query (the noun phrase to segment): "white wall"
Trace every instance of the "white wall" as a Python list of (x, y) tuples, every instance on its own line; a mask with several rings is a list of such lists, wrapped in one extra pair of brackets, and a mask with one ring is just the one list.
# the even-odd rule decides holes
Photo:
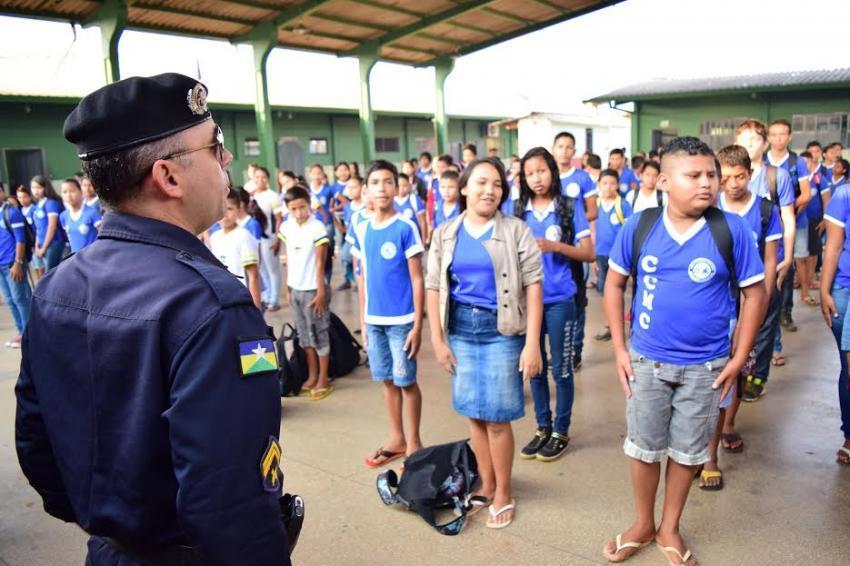
[(533, 147), (540, 146), (550, 148), (557, 133), (563, 131), (570, 131), (576, 137), (576, 157), (581, 156), (586, 150), (586, 128), (593, 128), (593, 151), (602, 157), (603, 165), (607, 162), (607, 156), (611, 149), (625, 147), (630, 156), (631, 133), (629, 124), (616, 125), (601, 123), (571, 121), (560, 119), (556, 116), (547, 114), (534, 114), (519, 120), (518, 125), (518, 146), (521, 155)]

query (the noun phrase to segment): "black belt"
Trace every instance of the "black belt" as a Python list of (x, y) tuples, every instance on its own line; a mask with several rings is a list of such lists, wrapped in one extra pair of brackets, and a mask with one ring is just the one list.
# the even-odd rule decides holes
[(123, 554), (147, 566), (200, 566), (202, 562), (200, 554), (191, 547), (182, 545), (173, 545), (142, 547), (129, 546), (115, 539), (108, 537), (99, 537), (106, 543)]

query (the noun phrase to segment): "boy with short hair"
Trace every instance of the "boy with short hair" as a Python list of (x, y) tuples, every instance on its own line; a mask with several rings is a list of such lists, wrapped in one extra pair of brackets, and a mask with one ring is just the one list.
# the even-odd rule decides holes
[(286, 276), (287, 286), (283, 303), (293, 305), (296, 327), (301, 345), (305, 350), (308, 368), (308, 377), (303, 386), (309, 393), (309, 400), (323, 400), (334, 391), (329, 382), (329, 356), (330, 352), (328, 299), (326, 289), (325, 266), (330, 240), (325, 225), (311, 213), (311, 194), (301, 186), (296, 186), (286, 191), (284, 198), (290, 216), (281, 224), (277, 237), (283, 242), (286, 258)]
[(440, 175), (439, 188), (441, 198), (435, 209), (433, 225), (432, 230), (429, 231), (429, 235), (443, 223), (454, 218), (459, 215), (460, 211), (459, 202), (459, 188), (458, 190), (459, 177), (459, 173), (449, 170)]
[(558, 166), (561, 185), (563, 195), (570, 198), (582, 198), (588, 222), (594, 221), (597, 216), (597, 199), (598, 193), (592, 179), (586, 171), (573, 167), (572, 160), (576, 151), (576, 144), (574, 135), (567, 131), (558, 132), (553, 140), (552, 154)]
[(220, 229), (213, 232), (209, 239), (211, 251), (222, 264), (247, 287), (257, 308), (262, 308), (261, 288), (259, 270), (259, 245), (257, 241), (248, 230), (239, 224), (240, 198), (239, 194), (235, 189), (231, 188), (227, 197), (225, 213), (223, 217), (219, 222)]
[(433, 159), (431, 153), (427, 151), (424, 151), (420, 153), (418, 161), (418, 166), (415, 174), (421, 181), (424, 187), (429, 188), (433, 177), (432, 164)]
[(359, 177), (353, 176), (347, 181), (345, 191), (349, 198), (343, 208), (341, 220), (338, 221), (338, 228), (344, 239), (341, 254), (341, 260), (344, 271), (344, 277), (345, 281), (336, 289), (340, 291), (351, 289), (355, 282), (355, 277), (353, 267), (353, 257), (351, 253), (351, 243), (348, 235), (351, 229), (351, 217), (364, 207), (362, 196), (362, 181)]
[[(441, 196), (439, 190), (439, 181), (442, 174), (449, 170), (449, 166), (453, 164), (453, 159), (451, 155), (445, 154), (439, 156), (433, 167), (433, 174), (428, 189), (426, 203), (426, 207), (427, 219), (429, 228), (428, 233), (432, 232), (434, 228), (433, 223), (436, 210), (438, 204), (441, 200)], [(426, 245), (430, 241), (426, 238)]]
[(475, 144), (470, 143), (466, 143), (462, 149), (462, 162), (464, 166), (466, 166), (477, 157), (477, 148)]
[(422, 398), (416, 379), (416, 358), (420, 347), (424, 301), (424, 282), (420, 257), (424, 250), (417, 228), (412, 222), (396, 212), (393, 206), (398, 176), (395, 166), (385, 160), (376, 160), (369, 165), (366, 175), (369, 198), (374, 208), (374, 215), (354, 228), (352, 253), (360, 261), (361, 271), (358, 287), (361, 318), (361, 331), (368, 351), (373, 381), (384, 382), (384, 397), (390, 422), (390, 438), (365, 460), (368, 468), (376, 468), (414, 452), (422, 446), (419, 432)]
[(633, 171), (626, 166), (624, 149), (616, 148), (609, 151), (609, 162), (608, 167), (617, 171), (620, 179), (620, 187), (619, 191), (621, 196), (625, 197), (629, 191), (635, 191), (638, 187), (638, 180)]
[[(654, 540), (671, 563), (694, 563), (680, 534), (679, 525), (696, 467), (709, 461), (708, 444), (717, 422), (719, 400), (729, 391), (748, 356), (764, 311), (764, 269), (749, 229), (741, 218), (712, 208), (719, 186), (713, 151), (696, 137), (674, 138), (663, 150), (658, 186), (668, 194), (668, 206), (646, 210), (634, 216), (618, 234), (609, 259), (610, 266), (603, 301), (613, 340), (619, 380), (626, 397), (628, 430), (623, 450), (631, 457), (631, 472), (637, 518), (631, 527), (606, 545), (603, 552), (607, 560), (621, 562)], [(738, 324), (737, 348), (730, 360), (731, 284), (738, 284), (745, 298)], [(630, 275), (636, 283), (630, 353), (626, 346), (623, 324), (624, 291)], [(654, 510), (661, 460), (668, 454), (662, 520), (656, 529)]]
[(587, 157), (587, 164), (586, 171), (591, 179), (595, 185), (597, 185), (601, 172), (601, 164), (602, 166), (601, 158), (599, 155), (591, 153)]
[(417, 194), (411, 192), (411, 183), (409, 177), (403, 173), (398, 174), (398, 190), (397, 195), (394, 199), (394, 207), (397, 212), (409, 220), (414, 222), (419, 230), (420, 235), (424, 240), (427, 233), (427, 226), (424, 206)]
[(660, 165), (654, 161), (649, 161), (644, 164), (641, 174), (641, 182), (640, 187), (636, 190), (628, 193), (626, 199), (632, 207), (635, 213), (639, 212), (648, 208), (660, 207), (666, 204), (667, 198), (665, 194), (656, 188), (657, 180), (660, 173)]

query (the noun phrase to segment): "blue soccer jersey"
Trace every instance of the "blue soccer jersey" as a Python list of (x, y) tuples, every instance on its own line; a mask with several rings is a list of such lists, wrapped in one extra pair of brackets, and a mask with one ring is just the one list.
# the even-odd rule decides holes
[[(26, 221), (21, 210), (8, 204), (3, 204), (0, 208), (0, 242), (0, 264), (8, 266), (15, 262), (17, 244), (26, 242), (26, 234), (25, 229)], [(4, 220), (8, 214), (8, 225)]]
[(61, 226), (68, 238), (72, 252), (76, 253), (92, 243), (97, 239), (98, 228), (101, 221), (101, 216), (98, 210), (91, 207), (83, 206), (75, 213), (69, 209), (64, 210), (60, 215), (59, 220)]
[(239, 225), (247, 230), (254, 238), (258, 242), (262, 239), (264, 235), (262, 227), (259, 221), (252, 216), (247, 216), (237, 222)]
[(614, 201), (610, 201), (609, 203), (601, 202), (599, 206), (599, 215), (596, 221), (596, 232), (595, 251), (597, 256), (608, 256), (610, 253), (617, 235), (622, 228), (625, 222), (633, 213), (631, 205), (624, 199), (620, 198), (620, 213), (618, 211)]
[(350, 201), (344, 205), (343, 210), (343, 225), (345, 226), (347, 231), (350, 230), (350, 225), (352, 218), (358, 211), (362, 210), (365, 205), (364, 203), (357, 203)]
[(627, 167), (625, 167), (623, 171), (619, 174), (619, 191), (622, 196), (626, 195), (631, 189), (633, 182), (636, 188), (639, 186), (639, 181), (633, 170)]
[(824, 219), (844, 229), (845, 231), (845, 239), (839, 259), (837, 269), (835, 276), (834, 284), (846, 288), (850, 288), (850, 239), (848, 239), (847, 224), (850, 220), (850, 184), (846, 184), (833, 188), (832, 196), (826, 208)]
[(457, 235), (456, 245), (449, 273), (451, 283), (450, 292), (452, 300), (462, 303), (492, 310), (497, 310), (497, 292), (495, 282), (495, 273), (491, 258), (483, 244), (491, 238), (493, 230), (492, 223), (483, 234), (478, 237), (470, 233), (464, 223)]
[[(544, 304), (550, 304), (564, 301), (575, 295), (577, 290), (571, 271), (571, 260), (563, 254), (551, 253), (542, 253), (543, 283), (543, 294)], [(548, 207), (542, 211), (535, 210), (530, 202), (526, 207), (525, 220), (529, 226), (535, 239), (560, 242), (562, 235), (561, 220), (556, 211), (553, 200)], [(580, 240), (591, 236), (585, 213), (583, 199), (577, 197), (574, 201), (574, 223), (575, 235), (572, 244), (579, 245)]]
[[(781, 168), (777, 168), (777, 195), (780, 207), (793, 206), (795, 201), (795, 194), (791, 178), (787, 171)], [(751, 177), (748, 188), (752, 193), (765, 198), (771, 198), (771, 196), (767, 181), (766, 168), (762, 166), (758, 173)]]
[(26, 207), (21, 207), (21, 211), (27, 223), (34, 228), (34, 214), (36, 210), (36, 206), (33, 204)]
[(442, 201), (438, 201), (435, 206), (433, 226), (434, 229), (447, 221), (457, 217), (460, 213), (459, 201), (455, 202), (454, 206), (448, 214), (446, 214)]
[[(765, 163), (776, 166), (778, 170), (783, 170), (789, 175), (791, 184), (791, 192), (792, 196), (796, 195), (796, 191), (799, 186), (800, 180), (808, 179), (809, 175), (808, 166), (803, 158), (797, 156), (793, 164), (790, 153), (786, 154), (785, 158), (777, 162), (773, 162), (769, 152), (765, 152)], [(808, 216), (805, 208), (797, 217), (796, 226), (798, 229), (807, 227), (808, 223)]]
[[(677, 234), (664, 209), (662, 216), (651, 229), (637, 258), (632, 258), (632, 246), (638, 221), (643, 212), (633, 215), (618, 235), (610, 255), (609, 264), (611, 269), (625, 276), (630, 276), (633, 262), (637, 264), (637, 288), (634, 302), (631, 345), (634, 350), (652, 360), (679, 365), (699, 364), (730, 354), (730, 275), (705, 219), (701, 218), (683, 234)], [(733, 256), (738, 284), (742, 289), (764, 280), (764, 268), (750, 230), (743, 219), (727, 212), (725, 216), (733, 239)]]
[(331, 214), (330, 207), (332, 206), (334, 197), (333, 189), (329, 185), (325, 184), (317, 191), (310, 187), (311, 198), (313, 199), (313, 209), (323, 208), (324, 216), (318, 215), (317, 217), (327, 225), (331, 225), (333, 222), (333, 215)]
[[(42, 245), (45, 239), (49, 223), (49, 217), (56, 217), (58, 222), (59, 215), (64, 209), (63, 204), (59, 201), (52, 199), (44, 198), (35, 205), (35, 210), (33, 214), (37, 245)], [(61, 239), (61, 234), (58, 233), (62, 226), (57, 226), (57, 232), (54, 236), (54, 240)]]
[(584, 198), (594, 196), (598, 193), (595, 184), (586, 171), (579, 169), (573, 168), (560, 176), (561, 187), (563, 195), (571, 198), (576, 198), (580, 195)]
[(407, 260), (425, 251), (418, 231), (413, 222), (397, 214), (380, 225), (372, 219), (362, 222), (353, 229), (352, 255), (360, 260), (364, 274), (365, 312), (364, 320), (367, 324), (382, 325), (397, 325), (410, 323), (414, 321), (413, 289)]
[(418, 228), (418, 214), (426, 211), (420, 197), (414, 193), (410, 193), (407, 197), (396, 197), (393, 202), (394, 207), (397, 212), (409, 220), (411, 220)]

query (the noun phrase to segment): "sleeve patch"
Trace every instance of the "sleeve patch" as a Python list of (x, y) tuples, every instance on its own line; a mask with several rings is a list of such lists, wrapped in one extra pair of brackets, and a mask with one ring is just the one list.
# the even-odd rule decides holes
[(260, 473), (262, 480), (264, 490), (273, 493), (279, 492), (281, 488), (283, 477), (282, 471), (280, 469), (281, 453), (281, 449), (277, 439), (273, 436), (269, 436), (267, 446), (261, 458), (260, 465)]
[(271, 338), (264, 336), (263, 337), (247, 338), (239, 338), (238, 345), (241, 377), (246, 378), (268, 373), (278, 371), (278, 361), (274, 343)]

